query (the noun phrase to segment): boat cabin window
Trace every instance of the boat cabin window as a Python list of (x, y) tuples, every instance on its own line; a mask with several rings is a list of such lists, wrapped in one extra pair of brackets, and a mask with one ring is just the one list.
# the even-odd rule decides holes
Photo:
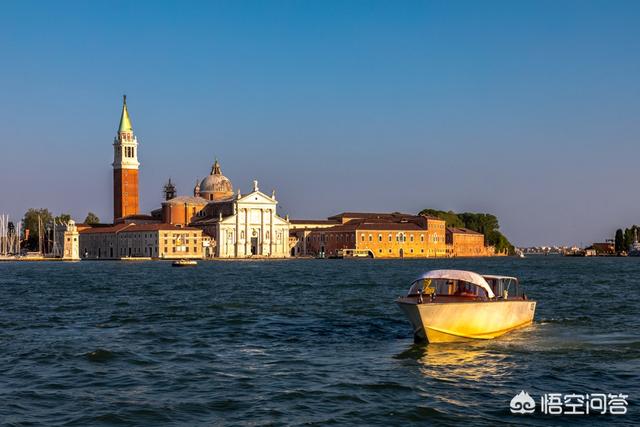
[(484, 298), (488, 298), (487, 292), (483, 288), (471, 283), (459, 280), (439, 279), (419, 279), (413, 283), (409, 291), (409, 296), (417, 295), (421, 290), (423, 295), (435, 294), (437, 296), (479, 297)]

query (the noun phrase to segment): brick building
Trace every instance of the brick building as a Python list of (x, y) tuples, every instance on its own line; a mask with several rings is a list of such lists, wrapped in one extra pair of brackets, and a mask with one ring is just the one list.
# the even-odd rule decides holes
[(449, 255), (453, 257), (472, 257), (491, 256), (495, 254), (494, 248), (485, 246), (485, 241), (484, 234), (465, 228), (448, 227), (446, 231), (446, 242), (448, 246)]
[(85, 228), (79, 231), (79, 243), (81, 258), (86, 259), (118, 259), (135, 257), (140, 258), (165, 259), (203, 258), (204, 237), (200, 229), (188, 227), (178, 227), (168, 224), (148, 224), (120, 223), (112, 226)]
[(296, 246), (299, 250), (295, 255), (335, 257), (346, 253), (377, 258), (411, 258), (446, 257), (447, 253), (445, 221), (434, 217), (397, 213), (366, 213), (346, 212), (328, 218), (326, 221), (314, 221), (292, 220), (292, 234), (298, 238)]

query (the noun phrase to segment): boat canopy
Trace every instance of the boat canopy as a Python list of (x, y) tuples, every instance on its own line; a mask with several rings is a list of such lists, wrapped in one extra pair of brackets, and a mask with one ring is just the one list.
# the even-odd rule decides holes
[(485, 279), (480, 275), (474, 272), (461, 270), (446, 270), (434, 270), (424, 273), (415, 280), (429, 279), (460, 280), (475, 285), (485, 290), (489, 298), (494, 298), (495, 294)]
[(518, 282), (518, 279), (514, 277), (509, 276), (495, 275), (483, 275), (481, 276), (487, 280), (511, 280), (517, 282)]

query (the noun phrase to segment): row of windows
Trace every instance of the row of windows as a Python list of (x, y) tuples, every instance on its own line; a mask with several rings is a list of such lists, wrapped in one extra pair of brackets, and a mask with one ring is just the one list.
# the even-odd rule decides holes
[[(172, 253), (180, 252), (184, 252), (188, 253), (190, 252), (190, 248), (188, 246), (184, 246), (184, 251), (178, 249), (180, 249), (181, 248), (173, 246), (175, 247), (172, 247)], [(193, 247), (193, 252), (196, 253), (198, 252), (198, 248), (197, 247)], [(168, 253), (169, 252), (167, 247), (164, 247), (164, 253)]]
[(135, 156), (135, 147), (118, 147), (117, 150), (117, 155), (120, 156), (121, 154), (121, 149), (124, 148), (124, 157), (129, 158), (134, 158)]
[[(138, 256), (143, 254), (146, 256), (158, 256), (158, 246), (154, 247), (145, 247), (143, 252), (140, 247), (121, 247), (119, 253), (120, 256)], [(113, 257), (113, 247), (110, 247), (104, 254), (101, 247), (88, 252), (88, 248), (84, 248), (83, 252), (87, 257), (88, 255), (100, 257), (104, 256)], [(189, 246), (184, 246), (182, 251), (180, 247), (171, 247), (173, 253), (180, 252), (184, 252), (189, 253), (191, 249)], [(194, 253), (198, 253), (198, 246), (192, 248)], [(164, 247), (164, 253), (168, 253), (170, 248)]]
[[(234, 234), (233, 230), (228, 230), (227, 235), (228, 242), (229, 241), (233, 241), (234, 235)], [(270, 236), (270, 231), (267, 230), (265, 233), (265, 240), (266, 240), (270, 239), (271, 235)], [(241, 240), (245, 239), (245, 231), (241, 230), (240, 233), (240, 238)], [(279, 242), (281, 237), (281, 233), (277, 232), (276, 233), (276, 238)], [(259, 233), (254, 230), (253, 234), (252, 232), (252, 237), (258, 237)]]
[[(141, 253), (140, 248), (134, 248), (128, 247), (130, 248), (121, 247), (120, 250), (120, 254), (121, 256), (134, 255), (141, 255)], [(144, 247), (144, 254), (145, 256), (149, 256), (158, 255), (158, 248), (157, 246), (155, 247)]]
[[(328, 237), (337, 241), (344, 241), (346, 242), (355, 240), (353, 234), (329, 234)], [(407, 237), (405, 233), (396, 233), (395, 235), (392, 233), (388, 233), (387, 238), (388, 242), (393, 242), (394, 240), (398, 242), (407, 242)], [(377, 238), (378, 242), (382, 242), (384, 237), (383, 238), (383, 234), (378, 234)], [(373, 234), (368, 234), (368, 241), (372, 242), (374, 238)], [(440, 240), (437, 234), (434, 234), (433, 242), (437, 242)], [(414, 242), (415, 238), (413, 234), (409, 234), (409, 241)], [(364, 242), (367, 237), (365, 234), (361, 234), (361, 241)], [(420, 236), (420, 241), (424, 243), (425, 237), (422, 233)]]
[[(190, 240), (187, 238), (185, 239), (172, 239), (172, 243), (173, 245), (180, 244), (186, 244), (186, 245), (190, 244)], [(164, 239), (164, 245), (168, 245), (168, 239)], [(194, 244), (197, 244), (197, 239), (194, 239)]]
[[(407, 242), (407, 237), (405, 233), (397, 233), (395, 236), (395, 240), (398, 242)], [(392, 233), (388, 233), (388, 241), (391, 242), (393, 241), (394, 237)], [(383, 242), (383, 235), (378, 233), (378, 242)], [(414, 242), (414, 235), (410, 233), (409, 238), (409, 242)], [(373, 241), (373, 235), (369, 233), (368, 237), (368, 241), (371, 242)], [(366, 239), (365, 234), (361, 234), (361, 240), (363, 243)], [(424, 236), (422, 233), (420, 236), (420, 241), (424, 243)]]
[[(414, 249), (412, 247), (410, 250), (410, 253), (414, 253)], [(388, 249), (388, 253), (392, 253), (392, 249)], [(381, 249), (379, 249), (378, 252), (381, 253), (384, 251)], [(420, 252), (423, 253), (424, 253), (424, 249), (420, 249)]]
[[(326, 239), (329, 240), (333, 240), (339, 242), (354, 242), (354, 235), (350, 233), (334, 234), (328, 232)], [(389, 243), (394, 241), (402, 243), (407, 241), (407, 237), (406, 233), (390, 233), (386, 236)], [(319, 235), (310, 235), (307, 239), (313, 242), (325, 242), (325, 237), (324, 233)], [(363, 232), (360, 236), (362, 242), (366, 241), (373, 242), (374, 238), (373, 234), (366, 235)], [(433, 243), (443, 242), (444, 240), (436, 233), (434, 233), (432, 239)], [(383, 234), (377, 234), (377, 242), (383, 242), (384, 237)], [(419, 237), (420, 242), (425, 242), (425, 234), (420, 234)], [(409, 241), (414, 242), (416, 238), (415, 238), (414, 234), (409, 234)], [(304, 241), (304, 236), (300, 238), (303, 243)]]
[(143, 233), (136, 233), (124, 232), (121, 234), (122, 238), (130, 239), (141, 238), (145, 238), (150, 239), (155, 238), (155, 234)]
[[(182, 233), (171, 233), (172, 237), (175, 238), (188, 238), (190, 234), (188, 233), (180, 232)], [(169, 237), (169, 233), (166, 232), (162, 234), (165, 239)], [(197, 238), (198, 237), (198, 233), (192, 233), (193, 238)]]

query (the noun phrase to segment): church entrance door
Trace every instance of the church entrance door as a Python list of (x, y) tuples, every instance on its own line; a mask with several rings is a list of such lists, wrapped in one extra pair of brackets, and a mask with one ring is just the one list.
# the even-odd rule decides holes
[(258, 239), (257, 237), (253, 237), (252, 239), (251, 237), (251, 254), (253, 255), (257, 255), (258, 253)]

